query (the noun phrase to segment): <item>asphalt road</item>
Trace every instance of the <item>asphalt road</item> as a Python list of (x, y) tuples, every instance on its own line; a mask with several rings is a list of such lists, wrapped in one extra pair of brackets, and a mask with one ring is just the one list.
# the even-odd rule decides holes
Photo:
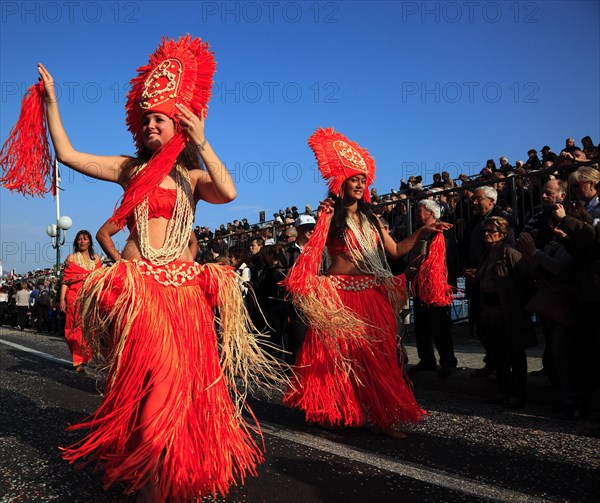
[[(416, 397), (429, 414), (419, 425), (408, 427), (408, 439), (400, 441), (374, 434), (365, 428), (329, 430), (305, 424), (301, 413), (282, 406), (278, 396), (256, 395), (249, 402), (262, 424), (267, 458), (258, 470), (258, 477), (248, 478), (243, 486), (232, 487), (224, 502), (348, 503), (505, 501), (516, 502), (598, 502), (600, 466), (600, 410), (594, 410), (587, 419), (571, 422), (560, 420), (554, 408), (557, 392), (542, 377), (529, 378), (529, 404), (522, 410), (508, 410), (485, 402), (495, 391), (493, 379), (470, 379), (469, 370), (481, 366), (481, 349), (461, 327), (455, 336), (460, 371), (443, 381), (433, 373), (418, 374), (413, 381)], [(79, 421), (92, 412), (101, 400), (94, 375), (75, 374), (70, 367), (68, 350), (63, 338), (18, 331), (0, 328), (0, 503), (43, 502), (129, 502), (136, 498), (123, 496), (121, 486), (103, 491), (99, 474), (90, 465), (79, 470), (62, 460), (57, 446), (73, 443), (82, 433), (66, 433), (65, 426)], [(529, 353), (529, 369), (540, 368), (539, 347)], [(408, 341), (409, 358), (416, 360), (415, 349)]]

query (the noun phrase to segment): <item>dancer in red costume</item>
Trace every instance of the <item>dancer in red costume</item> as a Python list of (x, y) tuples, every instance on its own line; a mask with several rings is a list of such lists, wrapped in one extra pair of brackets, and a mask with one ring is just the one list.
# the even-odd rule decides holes
[[(42, 162), (50, 156), (41, 148), (42, 175), (32, 176), (22, 159), (29, 159), (30, 149), (22, 147), (22, 139), (44, 137), (43, 132), (27, 129), (42, 124), (35, 96), (45, 97), (48, 127), (59, 161), (88, 176), (120, 184), (126, 192), (110, 221), (109, 235), (127, 224), (131, 231), (118, 263), (90, 274), (78, 299), (85, 336), (100, 366), (104, 360), (108, 370), (107, 385), (101, 406), (91, 417), (70, 429), (87, 429), (87, 436), (63, 451), (69, 462), (95, 461), (103, 467), (105, 487), (124, 481), (128, 492), (137, 491), (139, 501), (193, 501), (207, 495), (227, 494), (230, 485), (256, 473), (256, 466), (264, 457), (252, 434), (260, 431), (257, 423), (247, 424), (242, 417), (246, 386), (252, 377), (263, 382), (278, 378), (270, 365), (275, 361), (261, 350), (248, 316), (234, 270), (216, 264), (198, 265), (188, 245), (197, 201), (224, 204), (237, 197), (233, 180), (205, 137), (205, 120), (215, 63), (206, 43), (188, 36), (175, 41), (165, 38), (146, 66), (140, 67), (127, 99), (127, 123), (137, 145), (137, 157), (91, 155), (73, 149), (61, 122), (51, 74), (41, 65), (37, 66), (42, 82), (24, 99), (22, 115), (2, 151), (3, 184), (24, 193), (44, 193), (39, 183), (49, 171)], [(218, 343), (215, 326), (220, 327)]]
[(88, 231), (82, 230), (76, 234), (73, 246), (74, 253), (69, 255), (65, 261), (59, 300), (59, 308), (65, 315), (65, 337), (72, 355), (74, 366), (77, 372), (83, 372), (86, 364), (90, 361), (92, 356), (91, 351), (84, 342), (78, 313), (75, 306), (75, 300), (85, 281), (91, 272), (101, 267), (101, 261), (94, 251), (92, 237)]
[[(330, 197), (321, 203), (318, 210), (319, 217), (315, 232), (286, 280), (287, 287), (309, 322), (309, 330), (296, 362), (293, 384), (284, 397), (284, 403), (303, 410), (308, 421), (326, 425), (359, 426), (369, 422), (373, 429), (397, 438), (404, 438), (405, 434), (395, 428), (404, 422), (417, 422), (426, 412), (418, 405), (396, 357), (396, 317), (405, 300), (406, 288), (403, 276), (394, 277), (387, 264), (385, 254), (395, 258), (405, 255), (423, 234), (440, 232), (451, 225), (443, 223), (423, 227), (402, 242), (396, 243), (381, 226), (369, 207), (369, 186), (374, 179), (375, 165), (367, 151), (332, 129), (318, 129), (308, 141), (315, 153), (321, 174), (329, 183)], [(319, 274), (321, 255), (326, 243), (332, 263), (324, 277)]]

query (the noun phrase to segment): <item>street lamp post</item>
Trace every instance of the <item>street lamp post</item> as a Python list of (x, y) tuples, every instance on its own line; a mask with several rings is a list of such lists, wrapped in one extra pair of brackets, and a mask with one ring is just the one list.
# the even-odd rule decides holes
[(60, 180), (58, 172), (58, 161), (55, 161), (54, 169), (55, 189), (56, 217), (56, 224), (47, 225), (46, 232), (51, 238), (52, 247), (56, 250), (56, 273), (58, 277), (60, 274), (60, 247), (65, 243), (67, 230), (72, 226), (72, 219), (67, 216), (60, 216), (59, 184)]

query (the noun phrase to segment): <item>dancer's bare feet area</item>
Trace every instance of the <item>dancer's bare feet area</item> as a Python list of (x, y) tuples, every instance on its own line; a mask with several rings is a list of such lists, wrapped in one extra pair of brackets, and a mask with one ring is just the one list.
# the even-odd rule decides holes
[(377, 426), (372, 426), (371, 431), (376, 434), (386, 435), (387, 436), (399, 440), (403, 440), (407, 438), (406, 433), (396, 429), (389, 427), (384, 428)]

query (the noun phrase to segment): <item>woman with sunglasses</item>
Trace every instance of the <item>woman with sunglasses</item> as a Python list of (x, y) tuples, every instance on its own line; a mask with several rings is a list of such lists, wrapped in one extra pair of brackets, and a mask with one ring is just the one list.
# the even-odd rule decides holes
[(481, 330), (486, 332), (497, 356), (497, 378), (498, 392), (491, 401), (509, 408), (518, 408), (523, 406), (526, 400), (527, 366), (526, 348), (534, 346), (536, 341), (531, 315), (526, 312), (524, 307), (532, 293), (533, 285), (529, 266), (521, 253), (506, 243), (509, 227), (508, 221), (501, 217), (490, 217), (481, 225), (486, 252), (476, 274), (479, 280), (481, 303)]

